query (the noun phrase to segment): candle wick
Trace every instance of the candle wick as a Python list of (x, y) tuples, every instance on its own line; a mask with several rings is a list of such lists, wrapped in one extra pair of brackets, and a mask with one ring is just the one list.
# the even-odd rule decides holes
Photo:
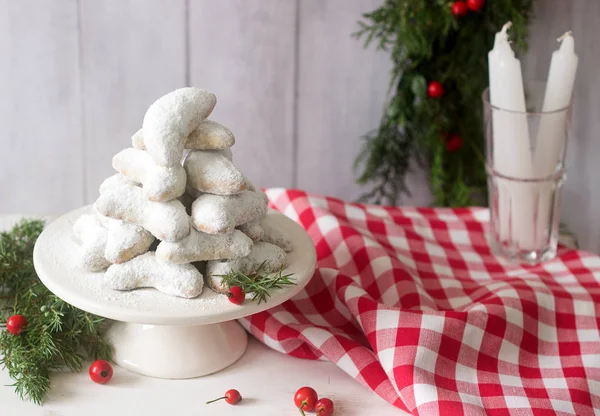
[(506, 34), (508, 29), (511, 28), (512, 24), (513, 23), (509, 21), (509, 22), (506, 23), (502, 28), (502, 33)]
[(556, 40), (559, 42), (562, 42), (566, 37), (571, 36), (572, 36), (572, 30), (571, 32), (570, 30), (566, 32)]

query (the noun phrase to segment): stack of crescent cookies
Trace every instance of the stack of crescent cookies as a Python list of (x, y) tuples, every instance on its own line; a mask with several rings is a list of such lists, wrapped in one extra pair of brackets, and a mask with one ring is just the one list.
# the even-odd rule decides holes
[(132, 136), (132, 146), (113, 156), (112, 166), (118, 173), (105, 180), (100, 187), (100, 195), (94, 205), (93, 213), (82, 215), (73, 226), (74, 235), (80, 244), (79, 260), (82, 267), (89, 271), (104, 272), (104, 283), (115, 290), (131, 290), (141, 288), (154, 288), (166, 294), (193, 299), (201, 294), (205, 279), (211, 289), (225, 294), (229, 290), (222, 276), (236, 270), (249, 275), (261, 266), (264, 272), (274, 272), (286, 266), (286, 253), (292, 249), (292, 243), (275, 225), (267, 214), (267, 199), (265, 194), (251, 183), (233, 164), (231, 148), (236, 139), (228, 128), (208, 118), (217, 103), (215, 95), (201, 89), (189, 87), (176, 90), (160, 98), (150, 106), (144, 117), (142, 128)]

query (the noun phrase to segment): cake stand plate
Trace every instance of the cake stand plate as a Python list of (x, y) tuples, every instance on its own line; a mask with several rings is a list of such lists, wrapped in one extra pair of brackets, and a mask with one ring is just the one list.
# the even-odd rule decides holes
[(38, 238), (34, 249), (33, 258), (36, 271), (44, 285), (57, 296), (77, 308), (115, 321), (105, 334), (113, 346), (115, 362), (125, 368), (144, 375), (161, 378), (177, 379), (197, 377), (216, 372), (234, 363), (245, 352), (247, 345), (247, 333), (235, 320), (276, 306), (298, 294), (308, 283), (316, 267), (316, 252), (312, 241), (304, 229), (292, 220), (277, 212), (270, 210), (268, 214), (276, 226), (293, 241), (293, 249), (288, 255), (288, 265), (283, 273), (293, 273), (296, 284), (273, 292), (268, 301), (260, 304), (248, 300), (242, 305), (235, 305), (229, 302), (226, 296), (214, 292), (205, 286), (201, 295), (193, 300), (170, 296), (153, 289), (141, 289), (123, 292), (113, 290), (103, 284), (104, 272), (89, 272), (83, 269), (78, 262), (78, 244), (72, 232), (72, 226), (80, 215), (93, 212), (90, 206), (67, 213), (48, 225)]

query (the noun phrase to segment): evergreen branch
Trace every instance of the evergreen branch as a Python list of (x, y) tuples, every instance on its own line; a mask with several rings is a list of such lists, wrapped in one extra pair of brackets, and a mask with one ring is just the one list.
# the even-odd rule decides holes
[(16, 313), (26, 316), (27, 325), (22, 335), (16, 336), (6, 331), (0, 331), (0, 365), (7, 369), (9, 376), (15, 381), (12, 385), (21, 399), (27, 398), (40, 405), (50, 388), (50, 373), (67, 368), (72, 371), (80, 371), (86, 359), (110, 359), (113, 351), (100, 335), (100, 327), (105, 322), (104, 318), (93, 315), (73, 307), (51, 293), (41, 282), (35, 272), (32, 259), (33, 247), (44, 226), (42, 221), (32, 220), (19, 223), (11, 231), (0, 234), (0, 292), (3, 296), (0, 312), (0, 325), (5, 326), (7, 318)]
[(223, 275), (216, 275), (223, 279), (223, 284), (228, 287), (240, 286), (246, 295), (252, 293), (252, 301), (256, 301), (259, 303), (266, 302), (271, 295), (271, 291), (283, 288), (284, 286), (295, 285), (294, 279), (290, 277), (294, 274), (283, 274), (283, 268), (276, 272), (270, 273), (266, 271), (266, 260), (254, 272), (246, 274), (239, 271), (231, 271), (227, 274)]
[[(527, 25), (532, 13), (532, 0), (487, 0), (483, 9), (458, 18), (452, 15), (448, 0), (385, 0), (380, 7), (364, 15), (354, 36), (363, 40), (366, 47), (372, 45), (389, 53), (392, 63), (389, 96), (378, 129), (364, 137), (362, 149), (355, 161), (358, 184), (372, 184), (372, 189), (360, 199), (365, 202), (395, 204), (401, 195), (410, 195), (406, 180), (414, 158), (429, 170), (431, 188), (436, 205), (447, 206), (486, 204), (487, 194), (484, 154), (483, 119), (481, 95), (488, 83), (487, 55), (493, 46), (494, 36), (506, 22), (512, 21), (511, 35), (518, 50), (523, 51), (526, 47)], [(445, 92), (440, 99), (427, 98), (426, 84), (434, 80), (443, 84)], [(458, 151), (450, 152), (446, 147), (444, 134), (461, 136), (464, 144)]]

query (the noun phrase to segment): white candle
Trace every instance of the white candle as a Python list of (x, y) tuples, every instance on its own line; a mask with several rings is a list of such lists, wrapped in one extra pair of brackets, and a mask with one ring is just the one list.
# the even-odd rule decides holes
[[(578, 62), (578, 58), (574, 50), (574, 39), (570, 30), (557, 40), (562, 43), (557, 51), (553, 52), (546, 87), (543, 105), (543, 112), (550, 112), (565, 109), (570, 105)], [(536, 176), (540, 178), (547, 177), (555, 173), (566, 148), (566, 133), (565, 129), (567, 110), (541, 116), (536, 142), (534, 161)], [(553, 184), (541, 187), (539, 195), (538, 206), (537, 231), (538, 245), (543, 245), (547, 239), (553, 194)]]
[[(574, 51), (574, 39), (570, 31), (558, 39), (561, 43), (560, 48), (553, 53), (546, 86), (543, 107), (543, 112), (550, 112), (560, 110), (568, 107), (571, 100), (578, 62), (578, 58)], [(555, 114), (542, 116), (536, 142), (535, 159), (536, 172), (539, 177), (543, 177), (553, 174), (560, 160), (565, 144), (565, 122), (566, 112), (560, 112)]]
[[(493, 156), (494, 170), (502, 175), (517, 179), (528, 179), (534, 176), (531, 156), (529, 135), (527, 122), (521, 66), (512, 49), (508, 40), (507, 30), (511, 25), (510, 21), (496, 34), (494, 48), (488, 53), (490, 84), (490, 102), (492, 106), (506, 111), (492, 109), (493, 135)], [(501, 240), (516, 243), (522, 249), (533, 249), (535, 244), (534, 221), (534, 201), (531, 186), (498, 179), (499, 232)]]

